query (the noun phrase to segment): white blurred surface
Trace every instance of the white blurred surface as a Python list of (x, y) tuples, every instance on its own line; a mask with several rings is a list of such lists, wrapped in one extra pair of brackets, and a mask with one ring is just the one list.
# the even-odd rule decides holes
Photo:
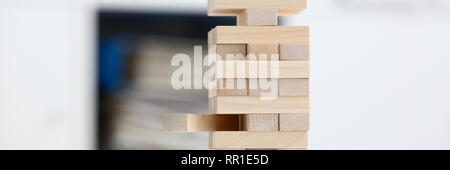
[(0, 131), (0, 149), (87, 149), (94, 148), (94, 137), (95, 133), (94, 126), (94, 76), (93, 69), (94, 63), (94, 14), (91, 8), (80, 4), (57, 1), (41, 1), (45, 3), (38, 3), (34, 1), (0, 1), (0, 8)]
[[(450, 149), (450, 2), (442, 0), (309, 0), (308, 9), (298, 16), (285, 17), (288, 25), (311, 25), (312, 79), (311, 83), (312, 101), (310, 149)], [(182, 5), (184, 10), (195, 12), (206, 12), (206, 0), (191, 1), (177, 0), (102, 0), (94, 1), (44, 0), (36, 1), (14, 0), (2, 0), (0, 4), (0, 149), (86, 149), (95, 148), (94, 67), (95, 63), (94, 40), (94, 15), (97, 8), (108, 8), (142, 10), (178, 11)]]
[(382, 0), (369, 0), (365, 1), (351, 0), (323, 0), (319, 1), (309, 1), (309, 9), (300, 16), (288, 18), (288, 25), (311, 25), (311, 53), (312, 63), (311, 100), (312, 104), (311, 115), (310, 149), (450, 149), (450, 2), (443, 0)]

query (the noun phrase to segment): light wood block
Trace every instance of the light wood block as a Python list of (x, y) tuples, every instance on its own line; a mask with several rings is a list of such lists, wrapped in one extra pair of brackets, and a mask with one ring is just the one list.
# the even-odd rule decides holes
[[(217, 70), (221, 70), (219, 71), (227, 73), (227, 69), (232, 72), (237, 74), (240, 72), (245, 72), (245, 70), (238, 70), (239, 66), (237, 64), (239, 63), (231, 62), (227, 62), (230, 61), (237, 61), (242, 60), (240, 61), (246, 60), (246, 54), (247, 54), (246, 50), (247, 48), (245, 44), (230, 44), (226, 45), (211, 45), (209, 49), (209, 54), (216, 54), (215, 58), (213, 58), (214, 62), (220, 61), (224, 64), (216, 67)], [(241, 83), (238, 85), (246, 84), (246, 82), (239, 81), (237, 81)], [(220, 85), (215, 87), (221, 87), (221, 82), (218, 82)], [(226, 93), (231, 90), (225, 90), (225, 94)], [(211, 98), (211, 96), (215, 96), (215, 94), (213, 95), (209, 95)], [(220, 88), (216, 88), (215, 90), (219, 89)]]
[(282, 148), (286, 149), (293, 148), (307, 148), (308, 142), (308, 132), (304, 131), (280, 132), (260, 131), (256, 132), (243, 131), (239, 132), (210, 132), (210, 148), (213, 149), (219, 148), (223, 149), (242, 148), (249, 148), (247, 149), (256, 148), (267, 148), (265, 149), (274, 148)]
[(279, 60), (279, 49), (278, 44), (248, 44), (247, 47), (247, 59), (250, 60)]
[(309, 60), (310, 58), (310, 54), (309, 45), (305, 44), (280, 44), (280, 60), (284, 61), (303, 60)]
[(277, 9), (246, 9), (238, 15), (237, 16), (237, 25), (240, 26), (274, 26), (278, 25), (278, 21), (277, 20), (278, 16), (277, 13)]
[(282, 131), (305, 131), (310, 129), (310, 119), (309, 114), (279, 114), (279, 130)]
[[(261, 96), (263, 92), (265, 96), (278, 96), (279, 87), (278, 86), (279, 84), (278, 79), (265, 79), (265, 81), (261, 81), (261, 79), (249, 78), (248, 81), (249, 86), (248, 87), (248, 96)], [(276, 82), (271, 82), (274, 81)]]
[(308, 96), (309, 94), (309, 79), (279, 79), (279, 87), (278, 85), (279, 92), (279, 96)]
[(210, 41), (209, 45), (220, 44), (281, 44), (279, 43), (288, 44), (309, 44), (309, 26), (217, 26), (209, 32), (209, 36), (215, 36), (213, 37), (209, 37)]
[(214, 46), (215, 51), (213, 50), (209, 53), (214, 52), (221, 57), (220, 58), (220, 59), (225, 60), (246, 60), (245, 56), (247, 55), (246, 48), (247, 48), (245, 44), (230, 44), (226, 45), (212, 45), (213, 48)]
[[(215, 33), (214, 29), (213, 29), (209, 31), (208, 34), (207, 42), (208, 44), (208, 48), (210, 48), (214, 46), (215, 47), (214, 45), (216, 41), (216, 31)], [(215, 53), (215, 48), (214, 51)], [(211, 53), (210, 51), (209, 53)]]
[[(245, 61), (216, 61), (216, 78), (310, 78), (310, 61), (250, 61)], [(227, 73), (225, 67), (227, 63), (236, 67), (241, 66), (245, 68), (241, 68), (247, 71), (243, 75), (239, 75), (238, 70), (237, 72), (235, 67), (235, 71), (231, 73)], [(272, 69), (272, 62), (277, 63), (278, 67), (274, 66), (273, 69), (278, 69), (279, 75), (274, 77), (271, 73)], [(218, 67), (218, 65), (222, 65), (222, 67)], [(261, 72), (267, 74), (260, 74)]]
[[(248, 149), (242, 148), (216, 148), (213, 150), (246, 150)], [(278, 150), (277, 148), (276, 150)]]
[[(217, 96), (217, 78), (212, 81), (214, 82), (210, 82), (208, 89), (208, 98), (211, 98)], [(209, 106), (211, 106), (211, 103), (209, 103)]]
[(208, 93), (208, 98), (212, 98), (218, 96), (247, 96), (248, 94), (248, 79), (243, 78), (237, 79), (238, 78), (229, 79), (218, 78), (214, 79), (213, 84), (209, 86)]
[(214, 107), (213, 114), (226, 114), (259, 113), (309, 113), (309, 104), (310, 102), (308, 97), (277, 97), (271, 100), (261, 100), (261, 98), (256, 96), (216, 96), (214, 102)]
[(228, 115), (206, 114), (164, 114), (163, 117), (163, 129), (171, 131), (193, 131), (191, 132), (200, 131), (238, 131), (240, 128), (240, 119), (239, 115)]
[(248, 86), (248, 80), (246, 79), (217, 79), (217, 89), (216, 96), (247, 96), (248, 92), (247, 90)]
[(278, 114), (245, 114), (241, 115), (241, 130), (246, 131), (278, 131), (279, 127), (278, 126), (279, 119), (278, 118)]
[[(209, 114), (214, 114), (216, 111), (216, 101), (215, 97), (210, 97), (208, 101), (208, 104)], [(210, 93), (209, 95), (211, 95)]]
[[(208, 54), (217, 54), (217, 45), (210, 45), (212, 46), (208, 46)], [(208, 56), (212, 58), (208, 58), (210, 61), (212, 59), (214, 62), (218, 59), (215, 57)]]
[(208, 0), (208, 16), (234, 16), (238, 15), (245, 9), (250, 9), (248, 8), (257, 9), (262, 9), (273, 8), (278, 9), (278, 15), (283, 16), (295, 15), (306, 9), (307, 4), (306, 0)]

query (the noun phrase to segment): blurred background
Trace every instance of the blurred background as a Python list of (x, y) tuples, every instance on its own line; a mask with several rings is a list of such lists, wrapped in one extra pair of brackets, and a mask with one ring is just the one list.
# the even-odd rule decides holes
[[(169, 133), (161, 130), (161, 115), (167, 113), (208, 113), (207, 90), (173, 90), (170, 85), (170, 77), (175, 67), (169, 67), (173, 55), (179, 53), (193, 54), (193, 45), (202, 45), (205, 56), (207, 32), (216, 25), (235, 25), (235, 19), (231, 17), (206, 17), (207, 0), (162, 0), (0, 0), (0, 149), (207, 149), (207, 133)], [(280, 25), (311, 25), (311, 56), (312, 60), (310, 149), (450, 149), (450, 0), (310, 0), (306, 11), (297, 16), (280, 17)]]

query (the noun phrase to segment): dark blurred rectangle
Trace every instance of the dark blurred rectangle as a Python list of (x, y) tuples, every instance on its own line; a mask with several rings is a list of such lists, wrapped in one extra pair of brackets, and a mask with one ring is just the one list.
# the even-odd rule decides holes
[(193, 57), (194, 44), (203, 46), (203, 55), (207, 54), (206, 42), (208, 31), (217, 25), (235, 25), (235, 17), (208, 17), (205, 15), (191, 14), (148, 13), (100, 11), (97, 18), (98, 24), (98, 101), (99, 123), (99, 148), (106, 149), (207, 149), (207, 134), (190, 133), (186, 134), (169, 133), (162, 130), (161, 122), (161, 115), (167, 113), (208, 113), (207, 89), (191, 90), (176, 90), (171, 87), (170, 80), (171, 74), (176, 68), (170, 65), (172, 56), (178, 53), (185, 53)]

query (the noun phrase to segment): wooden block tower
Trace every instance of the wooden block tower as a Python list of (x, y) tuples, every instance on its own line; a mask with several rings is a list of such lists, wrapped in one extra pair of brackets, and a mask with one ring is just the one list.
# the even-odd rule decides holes
[(309, 79), (310, 75), (309, 48), (309, 26), (278, 26), (278, 16), (295, 15), (306, 8), (306, 0), (208, 0), (208, 16), (237, 16), (237, 26), (217, 26), (208, 33), (208, 47), (215, 64), (214, 84), (209, 88), (209, 100), (210, 114), (181, 114), (165, 115), (163, 125), (165, 129), (176, 131), (205, 131), (210, 132), (210, 149), (307, 149), (308, 139), (310, 103), (309, 98)]

